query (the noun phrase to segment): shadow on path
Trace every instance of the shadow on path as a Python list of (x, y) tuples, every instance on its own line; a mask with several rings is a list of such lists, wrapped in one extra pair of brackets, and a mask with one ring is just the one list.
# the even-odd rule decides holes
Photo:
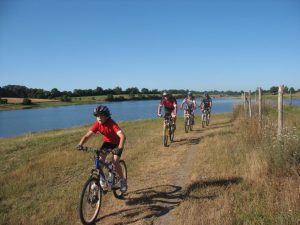
[(107, 222), (106, 219), (110, 219), (110, 224), (118, 225), (123, 224), (131, 224), (140, 221), (144, 221), (148, 219), (152, 221), (157, 218), (159, 218), (167, 214), (172, 210), (179, 206), (183, 201), (190, 199), (197, 199), (199, 200), (204, 199), (213, 200), (219, 197), (222, 193), (221, 191), (217, 194), (201, 196), (193, 196), (193, 192), (202, 189), (213, 187), (226, 187), (225, 192), (230, 186), (238, 184), (242, 182), (242, 178), (234, 177), (235, 178), (223, 179), (218, 179), (203, 181), (198, 181), (191, 184), (184, 190), (180, 186), (172, 185), (163, 185), (142, 189), (127, 193), (125, 197), (126, 209), (120, 210), (100, 217), (96, 222)]

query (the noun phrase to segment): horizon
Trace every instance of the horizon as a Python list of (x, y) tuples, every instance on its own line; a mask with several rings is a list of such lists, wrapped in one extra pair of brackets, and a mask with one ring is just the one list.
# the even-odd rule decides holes
[(21, 1), (0, 1), (0, 86), (15, 84), (28, 87), (49, 90), (56, 88), (61, 91), (72, 91), (76, 89), (92, 89), (98, 86), (104, 89), (119, 87), (126, 89), (132, 87), (163, 90), (167, 89), (212, 90), (228, 90), (232, 91), (253, 90), (259, 87), (266, 90), (273, 86), (284, 85), (298, 90), (300, 86), (300, 1), (269, 0), (242, 2), (233, 0), (225, 1), (217, 0), (212, 2), (200, 1), (144, 1), (130, 0), (125, 2), (118, 0), (108, 2), (104, 1), (94, 1), (84, 2), (79, 0), (47, 1), (38, 2), (29, 0)]

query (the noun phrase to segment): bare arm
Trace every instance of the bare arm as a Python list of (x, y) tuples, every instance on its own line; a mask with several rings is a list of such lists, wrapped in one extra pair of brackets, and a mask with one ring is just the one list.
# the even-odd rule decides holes
[(157, 114), (161, 114), (162, 105), (160, 104), (159, 104), (157, 112)]
[(82, 146), (85, 142), (86, 144), (86, 142), (94, 133), (92, 131), (88, 131), (81, 139), (79, 143), (79, 145), (81, 145)]
[(125, 142), (126, 138), (125, 134), (121, 131), (123, 130), (120, 130), (117, 134), (120, 138), (119, 146), (118, 147), (119, 149), (123, 149), (124, 147)]

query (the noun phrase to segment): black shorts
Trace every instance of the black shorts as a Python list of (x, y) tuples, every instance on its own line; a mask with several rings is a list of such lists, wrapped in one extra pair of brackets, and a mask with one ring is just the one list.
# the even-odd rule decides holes
[[(105, 151), (106, 152), (111, 152), (114, 148), (118, 147), (118, 144), (108, 143), (110, 142), (104, 142), (101, 147), (100, 149)], [(120, 153), (118, 155), (120, 158), (122, 154), (122, 151), (120, 151)]]

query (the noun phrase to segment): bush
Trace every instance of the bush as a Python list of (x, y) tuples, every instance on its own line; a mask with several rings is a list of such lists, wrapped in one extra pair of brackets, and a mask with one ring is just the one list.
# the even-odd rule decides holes
[(70, 96), (64, 95), (60, 98), (61, 101), (66, 102), (71, 102), (72, 100), (72, 98)]
[(7, 104), (9, 102), (7, 101), (9, 100), (5, 99), (0, 98), (0, 104)]
[(105, 100), (108, 101), (114, 101), (114, 96), (112, 94), (108, 94)]
[(23, 100), (22, 104), (25, 105), (31, 105), (32, 103), (32, 101), (28, 98), (23, 98)]

